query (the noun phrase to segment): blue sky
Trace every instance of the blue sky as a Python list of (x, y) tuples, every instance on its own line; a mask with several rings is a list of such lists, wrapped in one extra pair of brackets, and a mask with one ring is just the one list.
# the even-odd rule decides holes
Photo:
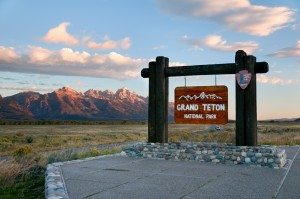
[[(102, 90), (109, 89), (115, 91), (119, 88), (124, 87), (144, 96), (148, 96), (148, 80), (140, 78), (140, 70), (148, 65), (149, 61), (160, 55), (169, 57), (171, 65), (227, 63), (234, 62), (235, 51), (241, 49), (257, 57), (257, 61), (268, 61), (270, 68), (269, 73), (257, 77), (258, 119), (285, 118), (300, 117), (300, 94), (299, 90), (300, 82), (300, 1), (294, 0), (281, 1), (277, 0), (256, 1), (242, 0), (145, 0), (141, 1), (137, 0), (60, 1), (56, 0), (42, 1), (0, 0), (0, 95), (7, 96), (28, 90), (45, 93), (55, 90), (63, 86), (69, 86), (79, 91), (83, 92), (91, 88)], [(229, 118), (235, 118), (235, 80), (233, 75), (220, 75), (217, 79), (219, 85), (226, 85), (229, 89)], [(214, 76), (187, 77), (187, 84), (193, 86), (214, 85)], [(170, 101), (173, 101), (174, 88), (184, 84), (184, 77), (170, 78)]]

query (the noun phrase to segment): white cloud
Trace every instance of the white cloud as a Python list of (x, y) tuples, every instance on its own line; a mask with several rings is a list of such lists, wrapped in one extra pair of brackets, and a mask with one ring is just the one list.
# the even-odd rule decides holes
[(63, 48), (57, 53), (59, 54), (62, 61), (67, 62), (71, 62), (80, 63), (82, 64), (87, 62), (91, 55), (88, 53), (84, 51), (82, 52), (74, 51), (70, 48)]
[(97, 64), (105, 64), (103, 63), (107, 62), (107, 56), (103, 55), (99, 55), (97, 54), (91, 58), (92, 62), (96, 63)]
[(49, 58), (53, 55), (53, 52), (47, 49), (41, 47), (29, 46), (30, 50), (29, 55), (28, 53), (29, 59), (29, 61), (33, 63), (47, 63), (51, 61)]
[(15, 61), (21, 57), (15, 52), (14, 48), (10, 47), (8, 47), (0, 46), (0, 62), (5, 62), (10, 63)]
[(36, 85), (30, 86), (25, 86), (25, 87), (14, 85), (2, 85), (1, 84), (0, 89), (7, 90), (25, 91), (42, 92), (50, 92), (54, 90), (56, 88), (49, 88), (34, 86)]
[(0, 60), (0, 70), (4, 71), (17, 72), (30, 73), (45, 74), (78, 76), (101, 77), (120, 79), (134, 78), (138, 76), (143, 65), (147, 65), (148, 60), (144, 59), (136, 59), (113, 52), (101, 55), (97, 54), (92, 55), (86, 52), (75, 51), (70, 48), (65, 48), (55, 51), (39, 47), (30, 46), (28, 54), (21, 57), (16, 61), (11, 64), (4, 60)]
[[(175, 62), (169, 62), (169, 67), (180, 66), (184, 66), (188, 64), (182, 62), (178, 62), (174, 61)], [(151, 62), (155, 62), (157, 60), (153, 59), (150, 59), (147, 61)]]
[(91, 55), (85, 51), (81, 52), (77, 51), (74, 51), (70, 48), (62, 48), (61, 50), (57, 51), (53, 51), (40, 47), (33, 46), (29, 46), (30, 50), (28, 56), (29, 62), (35, 64), (48, 64), (48, 65), (64, 63), (77, 63), (81, 64), (86, 63)]
[(234, 52), (238, 50), (243, 50), (249, 54), (251, 54), (257, 50), (258, 50), (259, 46), (259, 44), (253, 41), (239, 42), (228, 43), (226, 40), (222, 39), (222, 37), (218, 35), (209, 35), (203, 39), (192, 39), (185, 35), (185, 36), (182, 37), (182, 41), (186, 44), (190, 46), (194, 49), (202, 49), (201, 47), (205, 46), (214, 50), (221, 51), (225, 51)]
[(183, 66), (188, 65), (186, 63), (178, 62), (170, 62), (169, 65), (170, 67), (175, 66)]
[(300, 27), (300, 23), (296, 23), (296, 24), (291, 25), (290, 29), (291, 27), (291, 30), (296, 30)]
[(159, 46), (155, 46), (151, 49), (155, 50), (159, 50), (167, 48), (167, 46), (165, 45), (157, 45)]
[(259, 5), (252, 5), (249, 0), (179, 0), (157, 0), (161, 9), (168, 13), (186, 17), (190, 17), (198, 19), (208, 19), (229, 27), (240, 32), (258, 36), (266, 36), (286, 26), (286, 25), (294, 20), (293, 18), (295, 11), (286, 7), (270, 7)]
[(126, 49), (130, 48), (131, 44), (131, 41), (129, 37), (126, 37), (120, 40), (112, 40), (107, 36), (105, 36), (103, 40), (103, 42), (97, 43), (94, 41), (89, 37), (84, 38), (84, 40), (83, 40), (87, 47), (93, 49), (102, 49), (106, 50), (113, 49)]
[(67, 27), (71, 24), (68, 22), (64, 22), (55, 27), (50, 29), (47, 33), (42, 39), (43, 39), (43, 41), (51, 43), (63, 43), (69, 45), (74, 45), (78, 43), (78, 39), (67, 32)]
[(275, 77), (270, 77), (266, 75), (262, 74), (258, 74), (257, 77), (257, 81), (264, 84), (281, 85), (286, 85), (293, 84), (299, 82), (298, 80), (288, 79), (284, 79), (279, 77), (273, 76)]
[(250, 54), (257, 50), (259, 48), (259, 44), (256, 44), (258, 43), (252, 41), (242, 42), (236, 42), (229, 44), (226, 40), (222, 40), (222, 37), (218, 35), (208, 35), (203, 41), (203, 43), (208, 47), (217, 50), (223, 51), (227, 51), (234, 52), (241, 49), (245, 51)]
[(294, 47), (291, 47), (285, 48), (277, 52), (270, 54), (270, 56), (275, 56), (280, 58), (295, 57), (300, 57), (300, 40), (299, 40)]

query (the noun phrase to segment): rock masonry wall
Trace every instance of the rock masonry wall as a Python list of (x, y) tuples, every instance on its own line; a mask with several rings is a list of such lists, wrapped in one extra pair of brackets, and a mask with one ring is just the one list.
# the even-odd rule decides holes
[(229, 144), (203, 143), (166, 143), (162, 144), (158, 143), (149, 143), (144, 142), (140, 143), (137, 143), (131, 146), (127, 146), (122, 149), (128, 156), (133, 157), (139, 157), (155, 159), (195, 161), (204, 162), (208, 162), (228, 164), (243, 164), (248, 165), (263, 166), (278, 169), (282, 167), (286, 164), (286, 157), (285, 150), (278, 148), (275, 146), (260, 146), (256, 147), (244, 146), (237, 146)]

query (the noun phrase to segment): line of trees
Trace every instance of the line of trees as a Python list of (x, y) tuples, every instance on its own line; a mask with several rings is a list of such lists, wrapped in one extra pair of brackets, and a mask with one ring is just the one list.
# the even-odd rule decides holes
[(109, 125), (118, 124), (145, 124), (148, 122), (146, 121), (140, 121), (128, 120), (102, 121), (98, 121), (72, 120), (24, 120), (20, 121), (12, 120), (0, 120), (0, 125), (101, 125), (105, 124)]

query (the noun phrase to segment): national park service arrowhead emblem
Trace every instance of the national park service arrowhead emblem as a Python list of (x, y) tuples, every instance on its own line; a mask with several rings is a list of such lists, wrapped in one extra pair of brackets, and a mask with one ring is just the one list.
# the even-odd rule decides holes
[(251, 80), (251, 73), (248, 72), (248, 70), (242, 70), (237, 73), (236, 74), (236, 78), (237, 82), (242, 89), (245, 89), (249, 84)]

